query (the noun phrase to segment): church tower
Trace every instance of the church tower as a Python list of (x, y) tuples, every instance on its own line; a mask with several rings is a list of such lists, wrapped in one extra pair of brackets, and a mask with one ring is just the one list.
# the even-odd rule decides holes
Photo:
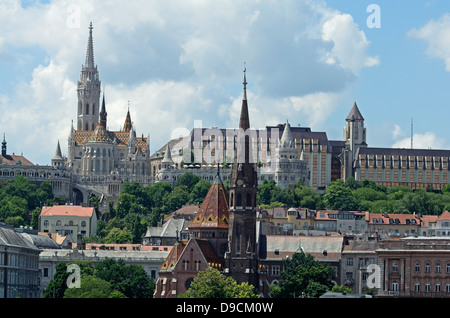
[(225, 255), (225, 273), (235, 279), (238, 283), (247, 282), (258, 289), (258, 271), (256, 237), (256, 208), (257, 184), (257, 172), (254, 157), (252, 153), (250, 127), (246, 90), (246, 76), (244, 71), (244, 89), (238, 134), (233, 166), (230, 178), (229, 205), (228, 249)]
[(77, 129), (78, 130), (94, 130), (98, 123), (99, 119), (99, 108), (101, 85), (97, 68), (94, 62), (93, 40), (92, 33), (93, 27), (91, 21), (89, 28), (89, 35), (85, 63), (82, 67), (81, 74), (78, 84), (77, 92), (78, 96)]

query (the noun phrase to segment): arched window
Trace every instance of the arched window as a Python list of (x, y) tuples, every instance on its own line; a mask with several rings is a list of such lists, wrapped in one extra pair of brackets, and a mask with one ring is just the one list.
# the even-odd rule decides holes
[(239, 193), (237, 195), (237, 204), (235, 205), (239, 206), (242, 206), (242, 195), (243, 194)]
[(247, 193), (246, 204), (247, 207), (252, 207), (252, 205), (251, 194), (249, 193)]
[(86, 114), (88, 115), (89, 113), (89, 104), (86, 104), (85, 113)]

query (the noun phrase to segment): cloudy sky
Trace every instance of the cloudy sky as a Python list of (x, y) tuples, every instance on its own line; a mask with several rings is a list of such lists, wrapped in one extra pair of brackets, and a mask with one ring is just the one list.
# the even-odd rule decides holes
[(0, 0), (0, 133), (5, 133), (8, 144), (8, 153), (22, 153), (34, 163), (49, 165), (59, 139), (63, 153), (67, 154), (67, 140), (72, 120), (76, 122), (76, 87), (85, 58), (89, 23), (93, 23), (95, 60), (106, 95), (109, 130), (119, 130), (123, 125), (128, 105), (138, 135), (150, 135), (152, 153), (173, 137), (192, 129), (195, 121), (200, 121), (204, 127), (236, 128), (238, 120), (242, 91), (243, 67), (246, 62), (251, 126), (255, 129), (288, 121), (293, 125), (309, 126), (313, 131), (325, 131), (330, 139), (341, 139), (346, 116), (356, 101), (365, 119), (369, 147), (410, 147), (411, 120), (414, 124), (414, 148), (450, 149), (450, 136), (448, 131), (450, 90), (450, 2), (446, 0), (413, 1), (407, 0), (356, 1), (352, 0), (280, 0), (276, 1), (262, 0), (177, 0), (87, 1), (79, 0), (37, 1)]

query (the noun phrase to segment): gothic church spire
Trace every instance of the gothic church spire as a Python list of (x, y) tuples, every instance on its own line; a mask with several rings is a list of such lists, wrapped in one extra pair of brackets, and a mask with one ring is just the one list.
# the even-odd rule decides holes
[(87, 48), (86, 57), (85, 67), (88, 68), (95, 68), (94, 59), (93, 41), (92, 32), (93, 28), (92, 23), (93, 22), (90, 22), (89, 31), (89, 35)]

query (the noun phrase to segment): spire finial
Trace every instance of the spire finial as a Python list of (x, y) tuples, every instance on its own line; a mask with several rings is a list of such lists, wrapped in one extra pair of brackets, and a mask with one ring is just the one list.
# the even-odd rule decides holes
[(247, 82), (246, 79), (246, 63), (244, 60), (244, 71), (243, 69), (244, 77), (244, 82), (243, 80), (244, 89), (243, 100), (247, 100), (246, 89)]

